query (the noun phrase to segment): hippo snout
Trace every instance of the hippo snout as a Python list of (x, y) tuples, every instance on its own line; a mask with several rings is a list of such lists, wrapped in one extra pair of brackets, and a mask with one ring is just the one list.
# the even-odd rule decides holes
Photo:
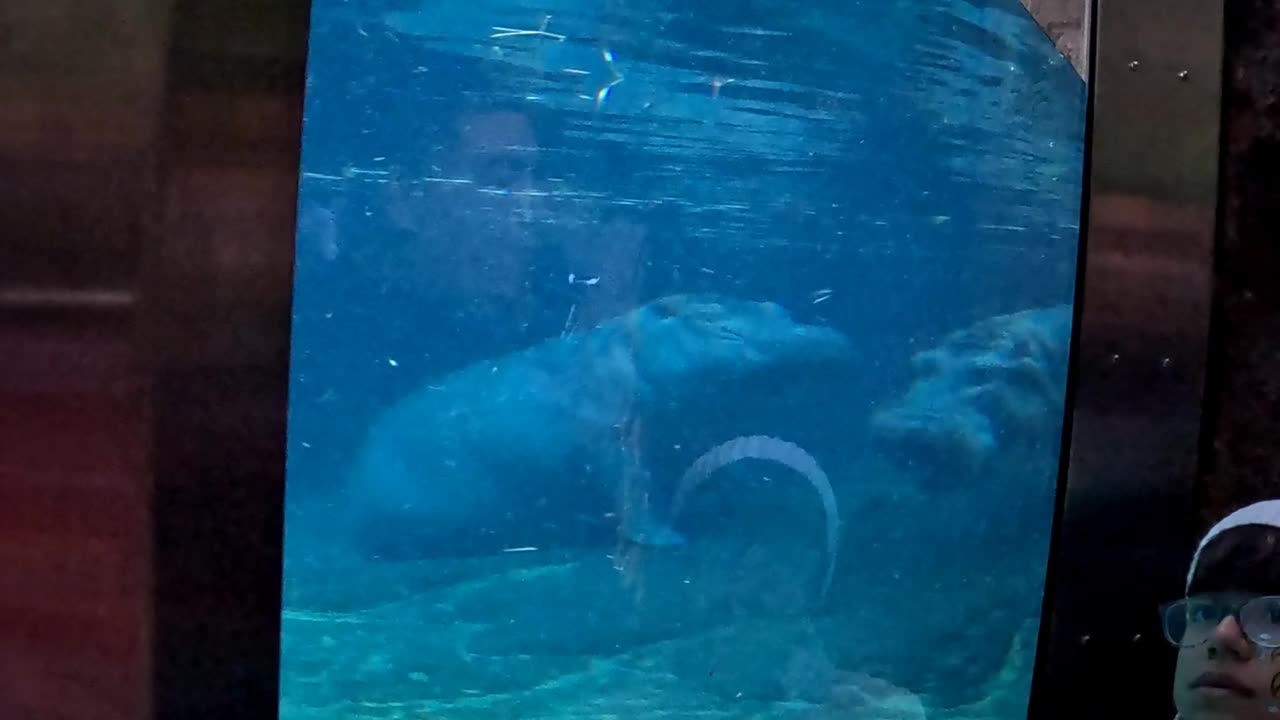
[(995, 448), (986, 418), (969, 413), (948, 414), (931, 412), (914, 412), (891, 408), (873, 416), (870, 426), (872, 441), (877, 450), (891, 462), (918, 477), (920, 482), (928, 487), (947, 484), (947, 478), (971, 475), (979, 470)]

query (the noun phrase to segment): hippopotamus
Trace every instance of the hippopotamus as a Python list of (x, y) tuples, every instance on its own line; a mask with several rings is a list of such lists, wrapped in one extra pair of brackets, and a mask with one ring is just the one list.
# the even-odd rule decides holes
[(925, 483), (968, 477), (985, 470), (992, 458), (1009, 450), (1035, 448), (1058, 442), (1063, 413), (1072, 321), (1072, 306), (1064, 304), (1037, 308), (991, 317), (949, 334), (939, 346), (916, 354), (911, 360), (916, 377), (907, 392), (871, 416), (872, 443), (897, 465), (912, 468)]
[(793, 373), (849, 358), (852, 344), (841, 332), (826, 326), (799, 323), (779, 304), (706, 294), (664, 296), (586, 330), (547, 340), (519, 352), (476, 363), (418, 387), (377, 416), (369, 428), (345, 484), (346, 513), (369, 548), (418, 555), (524, 546), (584, 519), (614, 527), (629, 541), (652, 546), (679, 545), (685, 541), (664, 516), (664, 503), (650, 501), (653, 480), (634, 436), (637, 420), (712, 396), (726, 383), (743, 383), (767, 373)]

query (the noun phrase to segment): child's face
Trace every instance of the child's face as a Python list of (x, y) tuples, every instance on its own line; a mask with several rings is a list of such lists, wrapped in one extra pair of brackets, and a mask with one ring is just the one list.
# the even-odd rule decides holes
[[(1256, 718), (1280, 718), (1280, 648), (1260, 647), (1246, 637), (1236, 616), (1224, 613), (1222, 617), (1202, 617), (1198, 623), (1200, 644), (1179, 649), (1173, 689), (1174, 698), (1181, 720), (1252, 720)], [(1238, 607), (1248, 597), (1222, 598), (1225, 605)]]

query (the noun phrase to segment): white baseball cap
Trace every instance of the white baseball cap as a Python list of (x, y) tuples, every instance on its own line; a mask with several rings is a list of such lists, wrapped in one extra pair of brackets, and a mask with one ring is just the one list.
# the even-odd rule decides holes
[(1192, 558), (1187, 577), (1187, 589), (1189, 590), (1202, 551), (1211, 540), (1226, 530), (1248, 525), (1262, 525), (1280, 529), (1280, 499), (1275, 499), (1257, 502), (1238, 509), (1222, 519), (1211, 528), (1201, 540)]

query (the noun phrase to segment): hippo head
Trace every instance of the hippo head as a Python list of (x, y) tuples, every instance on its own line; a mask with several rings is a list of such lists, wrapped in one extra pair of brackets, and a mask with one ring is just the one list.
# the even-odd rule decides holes
[(629, 333), (637, 368), (642, 376), (655, 387), (688, 388), (724, 380), (735, 380), (757, 373), (796, 369), (847, 359), (851, 354), (851, 343), (842, 333), (829, 327), (798, 323), (777, 303), (750, 301), (716, 295), (700, 294), (667, 296), (648, 303), (624, 318)]
[(890, 461), (910, 471), (926, 486), (945, 485), (948, 478), (972, 476), (978, 472), (997, 449), (997, 432), (990, 418), (971, 406), (960, 403), (960, 396), (935, 378), (918, 383), (898, 402), (874, 414), (871, 420), (872, 442)]
[(992, 459), (1008, 451), (1040, 448), (1045, 442), (1056, 442), (1062, 418), (1071, 315), (1069, 306), (1057, 306), (990, 318), (951, 335), (939, 346), (912, 357), (914, 380), (907, 392), (871, 417), (872, 442), (892, 462), (911, 471), (923, 485), (942, 485), (983, 472)]

